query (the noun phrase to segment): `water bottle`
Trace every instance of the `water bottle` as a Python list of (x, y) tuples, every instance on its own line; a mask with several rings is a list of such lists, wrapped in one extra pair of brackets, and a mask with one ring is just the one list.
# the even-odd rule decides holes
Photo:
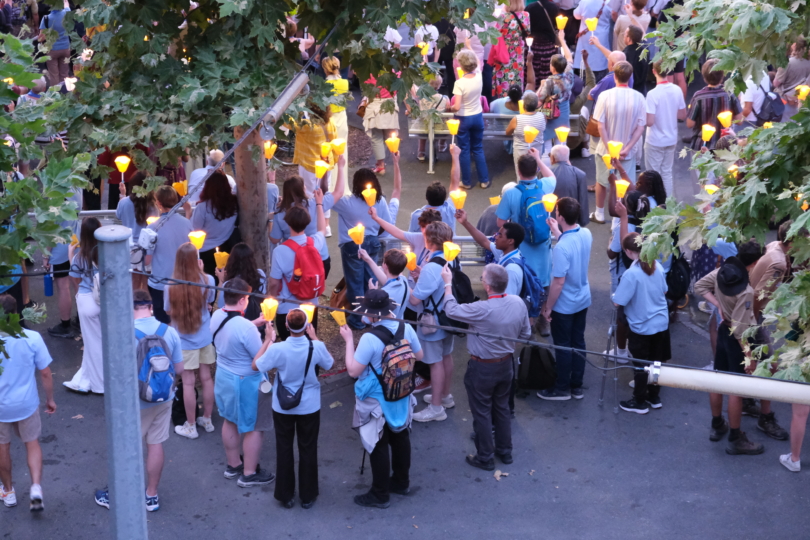
[(49, 273), (44, 276), (44, 287), (45, 297), (49, 297), (53, 296), (53, 281), (52, 274)]

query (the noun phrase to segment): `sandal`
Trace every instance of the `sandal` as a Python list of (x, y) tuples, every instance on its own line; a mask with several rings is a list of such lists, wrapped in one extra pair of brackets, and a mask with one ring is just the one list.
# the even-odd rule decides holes
[(595, 192), (596, 188), (596, 184), (595, 184), (587, 186), (587, 191), (589, 192)]
[(426, 156), (425, 152), (418, 152), (417, 157), (417, 158), (420, 162), (424, 162), (426, 158)]
[(383, 167), (374, 167), (371, 171), (378, 175), (385, 175), (385, 168)]

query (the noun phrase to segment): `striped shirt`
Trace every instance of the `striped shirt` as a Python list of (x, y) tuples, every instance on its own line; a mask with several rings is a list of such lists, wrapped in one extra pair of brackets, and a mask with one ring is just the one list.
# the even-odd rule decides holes
[(620, 142), (627, 146), (636, 128), (646, 126), (646, 108), (644, 95), (626, 86), (618, 86), (601, 93), (595, 106), (594, 118), (603, 124), (606, 136), (599, 141), (596, 152), (600, 156), (608, 153), (607, 146), (607, 141)]
[[(515, 150), (520, 150), (522, 154), (528, 153), (529, 148), (536, 148), (542, 153), (544, 140), (543, 136), (546, 126), (546, 120), (539, 108), (533, 115), (522, 114), (516, 115), (516, 127), (513, 136), (513, 146)], [(531, 144), (525, 142), (524, 128), (529, 126), (534, 127), (539, 133)]]
[(707, 124), (716, 127), (716, 132), (707, 145), (710, 150), (714, 148), (721, 136), (722, 126), (717, 118), (718, 114), (725, 111), (731, 111), (734, 116), (742, 112), (738, 98), (726, 92), (722, 86), (713, 87), (707, 86), (694, 94), (690, 103), (689, 119), (695, 122), (693, 130), (692, 141), (690, 147), (694, 150), (700, 150), (703, 144), (702, 137), (702, 125)]

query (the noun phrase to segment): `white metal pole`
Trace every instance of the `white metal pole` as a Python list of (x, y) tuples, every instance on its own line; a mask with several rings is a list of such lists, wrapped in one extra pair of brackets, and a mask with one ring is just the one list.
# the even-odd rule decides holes
[(110, 502), (110, 509), (113, 514), (114, 539), (146, 540), (148, 536), (145, 508), (145, 487), (138, 390), (137, 369), (135, 357), (135, 344), (129, 242), (132, 230), (119, 224), (98, 228), (94, 234), (98, 242), (102, 348), (104, 361), (105, 411), (107, 429)]

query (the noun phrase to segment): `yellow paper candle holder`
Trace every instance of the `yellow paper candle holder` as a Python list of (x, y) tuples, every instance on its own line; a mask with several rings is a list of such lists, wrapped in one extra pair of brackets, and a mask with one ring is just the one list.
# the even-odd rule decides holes
[(314, 317), (315, 309), (316, 311), (316, 306), (312, 304), (303, 304), (299, 305), (300, 309), (304, 311), (307, 317), (307, 322), (312, 323)]
[(532, 126), (525, 126), (523, 132), (524, 130), (524, 139), (527, 144), (533, 143), (539, 133), (537, 129)]
[(229, 257), (229, 253), (225, 252), (220, 252), (217, 246), (214, 256), (216, 264), (216, 269), (224, 269), (228, 261)]
[(614, 159), (620, 159), (620, 154), (623, 148), (623, 142), (609, 141), (607, 144), (610, 157)]
[(189, 241), (199, 250), (203, 247), (206, 237), (206, 232), (202, 231), (193, 231), (188, 234)]
[(501, 200), (501, 196), (494, 196), (496, 197), (491, 197), (490, 196), (489, 201), (491, 205), (497, 205), (499, 204)]
[(460, 246), (452, 242), (444, 242), (443, 247), (444, 257), (447, 262), (452, 262), (458, 255), (461, 251)]
[(279, 303), (275, 298), (268, 297), (262, 301), (261, 306), (262, 313), (266, 321), (272, 321), (275, 319), (276, 313)]
[(352, 228), (348, 230), (348, 234), (350, 237), (358, 246), (362, 244), (364, 240), (365, 228), (362, 224), (358, 224), (357, 226)]
[(719, 190), (719, 186), (712, 184), (707, 184), (703, 186), (704, 190), (710, 195), (712, 195)]
[(330, 314), (339, 326), (345, 326), (346, 324), (346, 315), (344, 312), (338, 311), (330, 311)]
[(520, 114), (525, 114), (524, 102), (522, 99), (518, 101), (519, 111)]
[(406, 252), (406, 268), (410, 271), (414, 271), (417, 266), (417, 258), (415, 253), (411, 252)]
[(556, 17), (556, 21), (557, 29), (560, 30), (564, 30), (566, 26), (568, 21), (568, 17), (563, 15), (559, 15)]
[(323, 142), (325, 143), (321, 143), (321, 157), (325, 159), (329, 156), (332, 150), (332, 144), (329, 142)]
[(704, 124), (702, 127), (702, 139), (704, 143), (708, 143), (716, 133), (716, 128), (708, 124)]
[(620, 199), (624, 197), (630, 185), (630, 182), (623, 180), (617, 180), (615, 183), (617, 195)]
[(542, 197), (542, 201), (545, 208), (548, 213), (552, 212), (557, 202), (558, 198), (555, 194), (547, 194)]
[(721, 124), (725, 128), (729, 128), (731, 125), (733, 119), (733, 115), (731, 111), (725, 111), (718, 114), (717, 117)]
[(806, 85), (800, 85), (794, 88), (797, 92), (797, 96), (799, 100), (804, 101), (810, 94), (810, 86)]
[(562, 144), (566, 143), (570, 132), (570, 128), (563, 126), (555, 128), (555, 133), (557, 137)]
[(128, 168), (132, 160), (126, 155), (121, 155), (115, 158), (114, 162), (118, 171), (123, 174)]
[(172, 183), (172, 187), (173, 187), (180, 197), (184, 197), (188, 191), (188, 180), (177, 182)]
[(317, 160), (315, 163), (315, 170), (316, 168), (315, 174), (318, 179), (322, 179), (325, 174), (330, 168), (329, 164), (321, 160)]
[(460, 120), (456, 119), (450, 119), (446, 120), (446, 122), (447, 127), (450, 134), (454, 136), (457, 135), (460, 123)]
[(429, 43), (423, 42), (421, 42), (417, 45), (420, 49), (421, 55), (426, 57), (429, 53), (430, 47)]
[(335, 155), (339, 156), (344, 154), (346, 149), (346, 140), (341, 138), (336, 138), (331, 141), (331, 148)]
[(278, 147), (276, 143), (272, 141), (264, 141), (264, 151), (265, 159), (269, 160), (273, 158)]
[(365, 189), (361, 192), (368, 206), (374, 206), (376, 203), (377, 194), (377, 190), (375, 189), (369, 184)]
[(150, 225), (157, 221), (159, 218), (155, 216), (151, 216), (146, 219), (147, 226), (148, 225)]
[(385, 143), (391, 153), (396, 153), (399, 151), (400, 139), (394, 135), (385, 140)]
[(456, 209), (463, 209), (467, 196), (467, 192), (462, 190), (454, 190), (449, 193), (451, 199)]
[(589, 18), (585, 20), (586, 25), (588, 29), (590, 32), (594, 32), (597, 28), (599, 19), (595, 17), (593, 18)]
[(462, 68), (458, 66), (457, 70), (457, 74), (459, 79), (463, 78), (465, 74)]
[(612, 157), (608, 154), (602, 156), (603, 162), (604, 162), (606, 167), (610, 170), (612, 167), (611, 158)]
[(771, 122), (764, 122), (762, 127), (766, 129), (772, 128), (773, 127), (773, 123)]

